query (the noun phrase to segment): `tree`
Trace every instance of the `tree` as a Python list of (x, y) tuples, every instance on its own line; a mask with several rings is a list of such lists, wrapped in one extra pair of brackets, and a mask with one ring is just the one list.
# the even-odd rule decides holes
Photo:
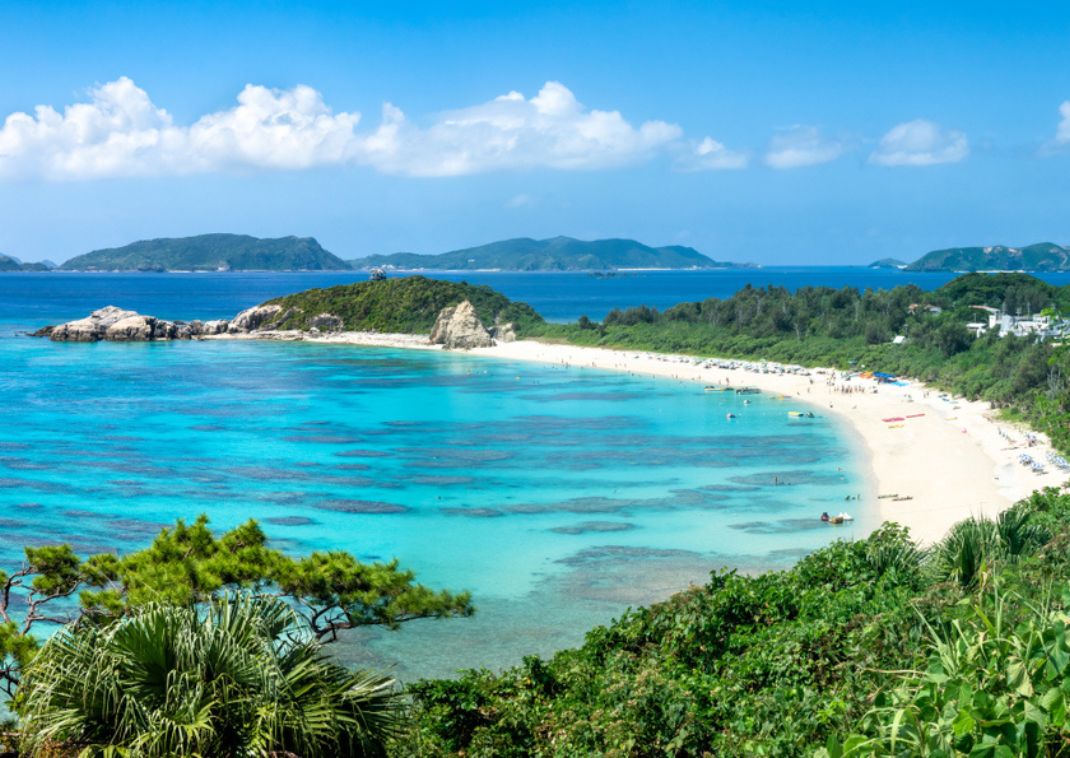
[(291, 608), (281, 599), (243, 595), (213, 599), (200, 608), (149, 604), (105, 625), (76, 624), (65, 627), (48, 640), (26, 670), (20, 690), (21, 750), (31, 755), (99, 754), (244, 756), (248, 755), (345, 756), (384, 755), (386, 740), (397, 731), (401, 716), (399, 695), (391, 679), (361, 672), (352, 673), (330, 661)]
[(319, 640), (336, 639), (339, 631), (373, 623), (393, 628), (412, 619), (470, 615), (473, 611), (470, 594), (436, 591), (415, 582), (414, 573), (399, 568), (398, 562), (364, 564), (346, 552), (319, 552), (296, 559), (268, 546), (266, 535), (253, 519), (217, 537), (204, 514), (190, 525), (179, 519), (174, 528), (161, 530), (150, 546), (122, 557), (107, 552), (82, 559), (68, 545), (26, 548), (24, 565), (9, 574), (0, 571), (0, 685), (13, 697), (21, 669), (29, 662), (38, 646), (32, 630), (42, 624), (106, 624), (150, 603), (188, 607), (236, 590), (282, 598), (303, 616), (312, 634)]

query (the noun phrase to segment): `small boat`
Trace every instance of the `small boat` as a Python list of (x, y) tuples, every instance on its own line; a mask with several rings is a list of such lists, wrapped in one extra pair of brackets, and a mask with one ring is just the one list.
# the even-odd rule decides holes
[(743, 402), (744, 405), (750, 405), (750, 400), (746, 400), (746, 398)]
[(849, 522), (854, 520), (853, 516), (845, 512), (841, 512), (836, 518), (840, 519), (841, 522)]
[(756, 394), (760, 394), (761, 390), (756, 387), (740, 387), (735, 390), (735, 394), (739, 395)]
[(728, 388), (715, 385), (709, 385), (704, 388), (704, 392), (723, 392), (728, 391)]
[(730, 412), (726, 414), (726, 420), (732, 420), (736, 418), (737, 418), (736, 414)]

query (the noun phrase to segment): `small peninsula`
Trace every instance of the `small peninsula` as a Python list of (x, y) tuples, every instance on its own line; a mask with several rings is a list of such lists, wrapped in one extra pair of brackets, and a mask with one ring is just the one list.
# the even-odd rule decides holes
[(527, 304), (514, 302), (489, 287), (415, 277), (370, 281), (306, 291), (276, 298), (244, 310), (228, 320), (168, 320), (113, 306), (101, 308), (81, 319), (39, 329), (31, 336), (48, 338), (55, 342), (150, 342), (226, 336), (249, 336), (269, 338), (275, 334), (290, 338), (313, 337), (344, 332), (401, 335), (430, 335), (426, 342), (455, 350), (492, 346), (496, 341), (509, 342), (543, 324), (543, 319)]
[(1037, 272), (1070, 271), (1070, 249), (1053, 243), (1043, 242), (1019, 248), (1000, 245), (981, 247), (959, 247), (932, 251), (907, 266), (906, 271), (952, 272), (1005, 271), (1026, 271)]
[(157, 272), (180, 271), (307, 271), (348, 270), (348, 264), (323, 248), (314, 237), (258, 238), (246, 235), (218, 233), (179, 238), (164, 238), (138, 241), (122, 247), (97, 250), (72, 258), (58, 267), (62, 271), (134, 271)]
[(660, 247), (652, 247), (631, 239), (605, 239), (588, 241), (559, 236), (548, 239), (515, 238), (433, 255), (403, 252), (386, 255), (374, 255), (351, 260), (350, 264), (356, 269), (383, 268), (406, 270), (493, 270), (527, 272), (548, 271), (587, 271), (629, 269), (702, 269), (752, 267), (748, 264), (718, 262), (689, 247), (676, 245)]

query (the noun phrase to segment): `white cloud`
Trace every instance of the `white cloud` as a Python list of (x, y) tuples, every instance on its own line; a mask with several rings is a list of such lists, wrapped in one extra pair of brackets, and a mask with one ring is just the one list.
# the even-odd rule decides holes
[(936, 123), (923, 119), (916, 119), (895, 126), (882, 137), (877, 148), (869, 157), (870, 162), (885, 166), (925, 166), (948, 163), (954, 163), (964, 160), (969, 154), (968, 140), (963, 132), (950, 129), (944, 130)]
[(680, 169), (689, 171), (710, 170), (728, 170), (745, 168), (749, 162), (749, 157), (746, 153), (729, 150), (725, 145), (710, 137), (706, 137), (700, 142), (692, 146), (686, 154), (678, 158), (677, 164)]
[(205, 115), (187, 127), (180, 125), (127, 77), (90, 90), (88, 101), (68, 106), (61, 113), (49, 106), (38, 106), (33, 114), (13, 113), (0, 126), (0, 177), (38, 176), (48, 179), (87, 179), (105, 177), (201, 173), (235, 168), (300, 169), (323, 165), (366, 165), (385, 173), (422, 176), (447, 176), (507, 169), (547, 168), (569, 170), (608, 168), (644, 160), (681, 141), (680, 127), (657, 119), (633, 126), (618, 112), (585, 108), (564, 85), (550, 81), (530, 100), (514, 91), (483, 104), (439, 114), (424, 127), (413, 123), (395, 105), (385, 104), (377, 127), (359, 132), (360, 113), (332, 111), (317, 91), (304, 85), (283, 91), (250, 84), (241, 91), (233, 108)]
[(1055, 142), (1060, 145), (1065, 145), (1070, 144), (1070, 101), (1064, 101), (1059, 108), (1061, 119), (1056, 133)]
[(764, 159), (768, 166), (778, 169), (790, 169), (817, 165), (833, 161), (845, 152), (846, 146), (842, 141), (823, 137), (817, 127), (802, 125), (796, 125), (777, 132), (771, 140)]
[(533, 205), (536, 201), (534, 197), (525, 193), (520, 193), (510, 198), (505, 205), (507, 208), (514, 209)]

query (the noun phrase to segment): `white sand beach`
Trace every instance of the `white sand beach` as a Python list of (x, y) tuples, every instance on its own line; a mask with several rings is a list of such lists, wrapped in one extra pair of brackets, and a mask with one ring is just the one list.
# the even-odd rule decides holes
[[(1070, 477), (1046, 461), (1051, 447), (1045, 435), (1031, 434), (1035, 442), (1030, 446), (1026, 429), (997, 419), (988, 404), (953, 398), (913, 381), (902, 387), (847, 375), (832, 369), (808, 369), (793, 373), (774, 363), (709, 359), (627, 350), (615, 350), (526, 341), (518, 341), (470, 351), (471, 355), (626, 372), (712, 385), (751, 386), (766, 392), (798, 400), (797, 409), (832, 414), (847, 422), (867, 451), (875, 491), (865, 496), (867, 507), (879, 507), (881, 520), (895, 521), (908, 527), (916, 538), (927, 544), (940, 539), (954, 523), (974, 515), (994, 516), (1038, 488), (1063, 485)], [(237, 336), (241, 338), (312, 341), (339, 344), (439, 350), (421, 336), (348, 332), (311, 337), (298, 331)], [(1045, 473), (1035, 473), (1017, 460), (1023, 451), (1045, 465)]]
[[(809, 404), (816, 413), (833, 413), (849, 423), (867, 449), (881, 518), (906, 525), (916, 538), (927, 544), (940, 539), (954, 523), (972, 515), (994, 516), (1034, 490), (1047, 486), (1061, 486), (1069, 477), (1045, 461), (1051, 447), (1045, 436), (1035, 433), (1036, 444), (1028, 446), (1025, 429), (996, 419), (988, 404), (953, 398), (914, 382), (901, 387), (856, 377), (845, 381), (836, 370), (808, 369), (803, 373), (778, 373), (776, 364), (766, 364), (769, 373), (762, 373), (757, 362), (721, 361), (740, 365), (735, 368), (709, 367), (710, 359), (520, 341), (472, 351), (480, 355), (613, 370), (698, 382), (707, 385), (751, 386)], [(1022, 451), (1045, 464), (1046, 473), (1038, 474), (1017, 462)], [(894, 501), (889, 495), (912, 499)]]

